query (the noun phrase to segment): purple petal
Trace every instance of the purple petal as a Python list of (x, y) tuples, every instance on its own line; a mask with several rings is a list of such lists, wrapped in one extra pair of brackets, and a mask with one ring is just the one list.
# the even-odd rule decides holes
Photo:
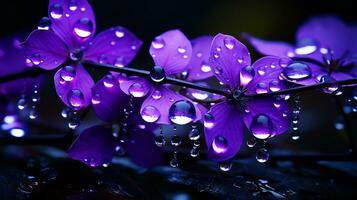
[(333, 78), (337, 81), (350, 79), (355, 78), (350, 74), (342, 72), (334, 72), (332, 73), (331, 74), (332, 78)]
[[(185, 97), (170, 89), (165, 86), (157, 86), (152, 89), (152, 90), (151, 94), (146, 98), (141, 107), (140, 112), (141, 113), (149, 108), (150, 108), (150, 112), (154, 115), (150, 115), (153, 116), (149, 121), (154, 122), (160, 124), (171, 124), (169, 117), (169, 110), (172, 104), (179, 100), (185, 100), (189, 101), (195, 105), (192, 101)], [(196, 116), (196, 118), (192, 121), (196, 121), (201, 119), (201, 113), (197, 106), (195, 106)]]
[(187, 67), (188, 73), (187, 81), (188, 80), (201, 80), (213, 76), (213, 73), (209, 63), (209, 58), (211, 43), (213, 39), (213, 37), (211, 36), (203, 36), (196, 38), (191, 41), (192, 46), (192, 50), (193, 50), (191, 59)]
[(246, 88), (248, 94), (273, 92), (288, 88), (287, 82), (278, 78), (282, 72), (284, 66), (285, 67), (293, 62), (292, 60), (286, 57), (266, 56), (256, 61), (252, 66), (255, 72), (254, 78), (248, 84)]
[(87, 0), (77, 0), (73, 1), (69, 0), (49, 0), (48, 14), (51, 20), (51, 27), (54, 32), (71, 48), (79, 48), (81, 45), (90, 42), (95, 33), (96, 27), (96, 23), (94, 14), (92, 9)]
[(211, 66), (218, 80), (227, 85), (228, 85), (229, 89), (233, 90), (239, 86), (239, 78), (240, 72), (243, 67), (251, 64), (251, 60), (248, 49), (241, 43), (238, 40), (231, 36), (222, 34), (217, 34), (212, 43), (210, 54), (210, 58), (209, 58)]
[(218, 161), (223, 161), (231, 158), (235, 156), (239, 150), (243, 140), (244, 135), (242, 134), (244, 133), (241, 113), (239, 109), (233, 105), (229, 105), (226, 101), (215, 105), (211, 108), (209, 112), (215, 119), (214, 126), (210, 128), (205, 128), (205, 138), (207, 146), (208, 152), (208, 157), (213, 160)]
[(290, 44), (284, 42), (263, 40), (252, 36), (248, 34), (244, 34), (243, 37), (260, 53), (264, 55), (269, 55), (281, 57), (292, 56), (294, 51), (294, 47)]
[(36, 30), (31, 33), (27, 39), (24, 44), (26, 57), (35, 65), (47, 70), (51, 70), (54, 69), (66, 61), (68, 56), (68, 51), (66, 46), (62, 40), (54, 33), (52, 31), (42, 30)]
[(130, 97), (123, 92), (120, 88), (119, 84), (116, 80), (116, 76), (109, 75), (109, 77), (113, 77), (114, 81), (112, 85), (105, 84), (107, 77), (102, 78), (101, 80), (96, 83), (92, 90), (92, 96), (93, 94), (92, 100), (93, 108), (97, 116), (102, 120), (108, 122), (112, 122), (117, 121), (123, 118), (125, 114), (124, 109), (129, 107), (129, 101)]
[(322, 48), (328, 49), (333, 51), (333, 58), (337, 59), (342, 57), (348, 49), (349, 41), (350, 41), (349, 34), (349, 30), (347, 26), (338, 18), (334, 16), (317, 16), (319, 17), (314, 17), (310, 19), (301, 26), (298, 30), (296, 36), (297, 43), (304, 41), (310, 41), (314, 42), (317, 47)]
[(147, 80), (146, 79), (135, 76), (131, 76), (120, 83), (120, 87), (122, 91), (126, 93), (128, 95), (132, 95), (135, 97), (143, 97), (147, 95), (147, 93), (149, 93), (152, 87), (151, 83)]
[(84, 130), (71, 146), (68, 151), (69, 156), (73, 159), (80, 161), (92, 167), (96, 167), (101, 165), (110, 163), (112, 159), (115, 152), (115, 148), (117, 144), (115, 139), (112, 134), (111, 128), (106, 128), (102, 126), (94, 126)]
[(291, 124), (291, 110), (289, 106), (286, 101), (282, 99), (270, 98), (262, 98), (258, 99), (251, 99), (246, 103), (247, 107), (243, 114), (243, 118), (245, 123), (248, 128), (250, 128), (254, 117), (256, 117), (262, 114), (268, 116), (272, 123), (272, 131), (271, 136), (277, 135), (281, 134), (285, 132), (290, 128)]
[(166, 32), (159, 36), (157, 36), (151, 44), (150, 50), (150, 54), (153, 58), (156, 65), (163, 67), (167, 75), (177, 74), (183, 72), (186, 68), (191, 59), (192, 53), (192, 47), (190, 42), (184, 34), (179, 30), (172, 30)]
[(116, 27), (104, 31), (98, 34), (91, 43), (87, 51), (85, 51), (85, 60), (89, 60), (94, 62), (114, 65), (119, 67), (123, 67), (127, 65), (131, 62), (138, 52), (142, 45), (142, 41), (137, 38), (132, 32), (123, 27)]
[(347, 59), (347, 63), (357, 63), (357, 36), (356, 38), (357, 32), (357, 26), (355, 25), (350, 28), (350, 36), (351, 40), (350, 43), (349, 54)]
[(164, 164), (164, 153), (162, 149), (155, 145), (155, 138), (153, 132), (147, 128), (143, 129), (137, 129), (131, 132), (127, 138), (128, 142), (124, 143), (124, 147), (130, 159), (135, 163), (140, 166), (145, 168), (149, 168)]
[(63, 75), (65, 68), (63, 68), (57, 71), (54, 77), (55, 85), (57, 94), (66, 105), (71, 107), (76, 110), (81, 109), (90, 105), (91, 101), (92, 94), (91, 89), (94, 85), (94, 81), (88, 72), (84, 68), (81, 64), (77, 64), (73, 66), (75, 71), (75, 75), (71, 81), (67, 81), (63, 79)]

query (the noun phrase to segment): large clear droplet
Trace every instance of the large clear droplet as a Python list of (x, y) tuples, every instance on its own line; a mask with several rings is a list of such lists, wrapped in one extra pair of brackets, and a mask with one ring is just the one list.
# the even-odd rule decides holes
[(144, 121), (151, 123), (155, 122), (160, 118), (161, 114), (157, 108), (153, 106), (147, 106), (141, 111), (141, 115)]
[(92, 21), (88, 18), (81, 18), (75, 23), (73, 28), (74, 34), (80, 38), (81, 39), (85, 39), (92, 35), (94, 30), (93, 31), (94, 27)]
[(327, 87), (322, 89), (325, 93), (329, 93), (330, 94), (334, 93), (339, 89), (338, 84), (337, 84), (335, 79), (328, 75), (322, 75), (324, 76), (320, 76), (319, 79), (320, 83), (331, 83), (331, 85)]
[(150, 72), (151, 79), (155, 82), (160, 82), (164, 80), (166, 75), (164, 69), (160, 66), (154, 66)]
[(189, 123), (193, 121), (196, 117), (196, 111), (194, 105), (189, 101), (184, 100), (180, 100), (171, 105), (171, 106), (169, 110), (169, 120), (175, 124), (184, 125)]
[(60, 19), (63, 15), (63, 10), (62, 6), (58, 3), (53, 4), (52, 7), (51, 5), (49, 9), (50, 15), (53, 19)]
[(51, 21), (50, 19), (46, 17), (42, 17), (38, 24), (38, 30), (49, 30), (49, 29), (51, 25)]
[(228, 142), (225, 137), (221, 136), (216, 136), (212, 143), (212, 148), (214, 151), (214, 152), (219, 154), (224, 153), (228, 150)]
[(264, 148), (262, 148), (258, 150), (256, 154), (256, 160), (261, 163), (265, 163), (269, 158), (269, 152)]
[(284, 68), (282, 74), (285, 79), (292, 81), (296, 81), (305, 79), (310, 77), (312, 72), (311, 71), (310, 67), (307, 64), (295, 62), (296, 63), (293, 63)]
[(273, 125), (271, 119), (267, 115), (263, 114), (258, 114), (260, 115), (256, 115), (253, 119), (250, 126), (250, 130), (255, 137), (259, 139), (266, 139), (270, 137), (272, 135), (273, 131)]
[(249, 82), (251, 82), (253, 79), (255, 75), (255, 72), (252, 66), (246, 66), (242, 68), (240, 72), (240, 82), (241, 86), (247, 86)]
[(143, 85), (139, 83), (136, 83), (132, 84), (129, 88), (129, 90), (128, 90), (130, 94), (134, 97), (141, 97), (145, 96), (145, 90), (143, 86), (141, 86)]
[(40, 54), (36, 53), (34, 55), (33, 53), (30, 57), (30, 62), (31, 60), (32, 64), (36, 66), (42, 63), (43, 62), (42, 57)]
[(74, 67), (69, 65), (64, 67), (61, 70), (60, 75), (61, 79), (67, 82), (68, 82), (72, 81), (75, 77), (76, 75), (76, 71)]
[(67, 98), (69, 103), (74, 109), (78, 109), (82, 108), (82, 107), (84, 104), (84, 97), (82, 92), (78, 89), (74, 89), (72, 90), (68, 93), (68, 97)]

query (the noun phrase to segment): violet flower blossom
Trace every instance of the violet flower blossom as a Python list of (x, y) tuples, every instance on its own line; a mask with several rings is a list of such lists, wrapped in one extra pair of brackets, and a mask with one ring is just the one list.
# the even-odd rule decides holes
[(186, 70), (192, 55), (192, 50), (191, 43), (181, 31), (177, 30), (172, 30), (166, 32), (159, 36), (157, 36), (151, 44), (150, 53), (155, 63), (151, 73), (152, 82), (142, 78), (134, 76), (123, 81), (120, 85), (121, 88), (125, 93), (137, 98), (147, 96), (142, 105), (140, 111), (142, 117), (147, 123), (168, 124), (174, 123), (183, 125), (184, 124), (201, 119), (201, 112), (198, 107), (192, 101), (169, 88), (170, 85), (166, 84), (163, 85), (159, 83), (164, 80), (166, 76), (171, 76), (179, 74)]
[(286, 101), (279, 97), (257, 98), (246, 98), (245, 94), (257, 94), (277, 91), (287, 87), (283, 80), (278, 79), (282, 69), (292, 62), (290, 59), (281, 57), (271, 56), (264, 57), (258, 60), (251, 66), (251, 61), (250, 54), (245, 46), (233, 37), (228, 35), (218, 34), (214, 39), (212, 43), (210, 57), (210, 63), (215, 73), (215, 77), (221, 82), (225, 84), (232, 96), (224, 101), (214, 105), (204, 117), (205, 133), (205, 137), (208, 150), (208, 157), (213, 160), (218, 161), (223, 161), (234, 157), (239, 150), (243, 140), (244, 127), (243, 122), (256, 138), (261, 139), (266, 139), (283, 133), (290, 128), (291, 120), (291, 110)]
[[(296, 45), (283, 42), (266, 41), (250, 36), (246, 34), (245, 37), (259, 52), (265, 55), (287, 56), (297, 61), (286, 68), (283, 74), (287, 80), (299, 84), (306, 85), (310, 85), (322, 82), (333, 82), (337, 80), (343, 80), (352, 78), (356, 76), (357, 71), (355, 66), (357, 62), (357, 41), (356, 37), (357, 31), (356, 27), (350, 27), (338, 18), (334, 16), (318, 16), (310, 19), (299, 28), (296, 34)], [(335, 92), (338, 88), (333, 86), (324, 91), (331, 93)]]
[[(51, 20), (51, 30), (36, 30), (32, 32), (24, 44), (27, 56), (33, 64), (47, 70), (52, 70), (65, 64), (65, 66), (58, 70), (54, 77), (56, 89), (58, 95), (66, 105), (76, 110), (86, 107), (91, 103), (92, 94), (91, 89), (94, 85), (94, 82), (90, 75), (82, 66), (81, 61), (90, 61), (100, 63), (112, 64), (119, 67), (127, 65), (135, 56), (143, 43), (133, 33), (122, 27), (111, 28), (100, 33), (94, 38), (96, 28), (95, 17), (92, 8), (86, 0), (50, 0), (49, 3), (48, 13)], [(49, 29), (49, 27), (44, 28)]]

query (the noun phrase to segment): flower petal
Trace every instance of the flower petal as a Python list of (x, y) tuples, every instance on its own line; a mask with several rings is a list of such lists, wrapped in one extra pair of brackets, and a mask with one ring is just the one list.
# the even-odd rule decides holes
[[(121, 90), (118, 82), (116, 81), (113, 82), (113, 85), (109, 85), (112, 87), (108, 87), (105, 83), (107, 76), (98, 81), (95, 85), (92, 90), (93, 99), (92, 100), (93, 108), (97, 116), (102, 120), (108, 122), (112, 122), (117, 121), (124, 118), (125, 112), (124, 114), (124, 109), (129, 107), (129, 101), (130, 97)], [(116, 80), (116, 75), (112, 77)]]
[(35, 65), (47, 70), (51, 70), (54, 69), (66, 61), (68, 56), (68, 51), (66, 46), (62, 40), (56, 34), (51, 31), (43, 30), (34, 30), (29, 36), (25, 42), (24, 45), (26, 57)]
[(71, 146), (68, 151), (69, 156), (73, 159), (80, 161), (92, 167), (96, 167), (101, 165), (110, 163), (112, 159), (115, 152), (115, 148), (117, 144), (115, 139), (112, 134), (112, 130), (110, 128), (106, 128), (102, 126), (94, 126), (84, 130)]
[(85, 60), (89, 60), (94, 62), (114, 65), (119, 67), (123, 67), (129, 64), (134, 58), (137, 54), (142, 45), (142, 41), (137, 38), (132, 32), (123, 27), (116, 27), (104, 31), (98, 34), (91, 43), (87, 50), (85, 52)]
[(211, 66), (218, 80), (227, 85), (228, 85), (229, 89), (233, 90), (239, 86), (239, 77), (242, 67), (246, 66), (251, 64), (251, 60), (248, 49), (240, 42), (232, 36), (221, 34), (217, 34), (212, 42), (210, 53), (210, 58), (209, 58)]
[(156, 65), (163, 67), (167, 75), (177, 74), (183, 72), (186, 68), (191, 59), (192, 53), (192, 47), (190, 42), (184, 34), (179, 30), (172, 30), (166, 32), (159, 36), (157, 36), (151, 44), (150, 50), (150, 54), (153, 58)]
[(211, 43), (213, 39), (213, 37), (211, 36), (203, 36), (196, 38), (191, 41), (192, 46), (192, 50), (193, 50), (191, 59), (187, 67), (188, 73), (187, 81), (188, 80), (201, 80), (213, 76), (213, 73), (209, 63), (209, 58)]
[[(153, 122), (160, 124), (171, 124), (171, 122), (169, 118), (169, 110), (171, 106), (172, 105), (177, 101), (181, 100), (185, 100), (189, 101), (194, 105), (196, 104), (187, 98), (168, 88), (164, 85), (160, 85), (162, 86), (157, 86), (153, 88), (151, 94), (146, 98), (141, 107), (140, 112), (140, 113), (144, 113), (142, 111), (148, 107), (152, 108), (152, 109), (158, 118), (157, 120), (153, 120)], [(195, 106), (196, 116), (196, 118), (192, 121), (196, 121), (201, 119), (201, 113), (197, 106)]]
[(286, 57), (266, 56), (256, 61), (252, 66), (255, 71), (255, 75), (253, 79), (249, 82), (246, 88), (248, 94), (260, 93), (265, 93), (277, 91), (288, 88), (288, 82), (279, 79), (280, 74), (282, 73), (283, 67), (285, 67), (293, 62), (292, 60)]
[(51, 21), (51, 27), (54, 32), (71, 48), (79, 48), (81, 45), (90, 42), (95, 33), (96, 27), (95, 15), (89, 3), (85, 0), (49, 0), (48, 14)]
[(244, 131), (243, 127), (241, 111), (236, 107), (227, 103), (228, 102), (223, 102), (217, 104), (212, 107), (209, 112), (215, 119), (214, 126), (210, 128), (205, 128), (205, 138), (208, 151), (208, 157), (213, 160), (218, 161), (223, 161), (231, 158), (235, 156), (239, 150), (243, 140), (244, 134), (243, 136)]
[(288, 104), (285, 100), (281, 99), (271, 98), (257, 98), (253, 99), (249, 99), (246, 103), (247, 107), (243, 113), (244, 122), (249, 130), (254, 117), (259, 116), (257, 115), (263, 114), (269, 117), (273, 125), (272, 136), (281, 134), (287, 131), (291, 126), (291, 116), (292, 112)]
[(301, 26), (298, 30), (296, 34), (296, 39), (298, 43), (302, 41), (311, 40), (317, 43), (316, 46), (322, 48), (329, 49), (333, 51), (333, 58), (336, 59), (342, 58), (348, 49), (349, 44), (350, 40), (349, 35), (349, 31), (348, 27), (344, 23), (344, 22), (335, 16), (317, 16), (319, 17), (314, 17), (310, 19)]
[(337, 81), (350, 79), (355, 78), (350, 74), (342, 72), (334, 72), (332, 73), (331, 74), (332, 78), (333, 78)]
[(73, 109), (77, 110), (81, 109), (90, 105), (91, 101), (92, 94), (91, 89), (94, 85), (94, 81), (88, 72), (84, 68), (81, 64), (77, 64), (73, 66), (75, 71), (75, 75), (71, 81), (65, 81), (62, 76), (63, 68), (57, 71), (54, 77), (55, 85), (57, 94), (66, 105), (73, 108)]

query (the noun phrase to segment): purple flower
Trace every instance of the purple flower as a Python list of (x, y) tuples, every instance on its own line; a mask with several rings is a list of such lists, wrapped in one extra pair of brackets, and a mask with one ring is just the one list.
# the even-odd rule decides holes
[(201, 113), (197, 106), (196, 107), (192, 101), (169, 88), (168, 84), (163, 85), (159, 83), (168, 76), (178, 75), (186, 70), (192, 55), (192, 50), (191, 43), (181, 31), (177, 30), (172, 30), (166, 32), (159, 36), (157, 36), (151, 44), (150, 53), (155, 63), (155, 65), (151, 72), (152, 82), (138, 77), (130, 77), (120, 84), (121, 89), (126, 93), (134, 97), (142, 97), (147, 96), (142, 105), (140, 111), (142, 117), (146, 122), (162, 124), (171, 124), (171, 122), (179, 124), (185, 124), (190, 122), (199, 120), (201, 117)]
[[(357, 64), (357, 40), (355, 36), (357, 34), (356, 27), (350, 27), (338, 18), (334, 16), (318, 16), (310, 19), (299, 28), (296, 34), (296, 44), (290, 44), (283, 42), (275, 42), (262, 40), (245, 34), (246, 39), (261, 53), (265, 55), (286, 56), (290, 57), (300, 63), (286, 69), (287, 80), (293, 82), (304, 85), (309, 85), (321, 82), (349, 79), (355, 76), (351, 70), (354, 70), (347, 67), (349, 65)], [(332, 90), (336, 90), (338, 88), (331, 88)]]
[[(47, 70), (51, 70), (61, 66), (55, 75), (54, 79), (57, 93), (64, 103), (76, 110), (80, 109), (87, 106), (91, 103), (91, 89), (94, 85), (94, 81), (82, 65), (80, 61), (89, 61), (110, 64), (120, 67), (127, 65), (135, 56), (143, 43), (133, 33), (122, 27), (117, 27), (106, 30), (100, 33), (94, 38), (96, 27), (95, 17), (91, 7), (86, 0), (50, 0), (49, 5), (48, 12), (51, 24), (51, 30), (34, 30), (24, 44), (27, 56), (33, 64)], [(49, 27), (42, 28), (40, 29), (49, 29)]]
[(224, 84), (232, 95), (231, 97), (220, 103), (214, 105), (204, 117), (205, 135), (209, 158), (218, 161), (222, 161), (232, 158), (239, 150), (243, 140), (244, 124), (252, 133), (257, 139), (266, 139), (284, 133), (290, 126), (291, 111), (286, 101), (279, 98), (251, 98), (245, 97), (245, 94), (255, 94), (271, 92), (281, 90), (287, 86), (279, 77), (281, 72), (284, 67), (292, 62), (290, 59), (273, 56), (262, 57), (251, 66), (251, 59), (247, 48), (241, 43), (233, 37), (228, 35), (218, 34), (214, 39), (211, 46), (210, 61), (213, 70), (217, 79)]

